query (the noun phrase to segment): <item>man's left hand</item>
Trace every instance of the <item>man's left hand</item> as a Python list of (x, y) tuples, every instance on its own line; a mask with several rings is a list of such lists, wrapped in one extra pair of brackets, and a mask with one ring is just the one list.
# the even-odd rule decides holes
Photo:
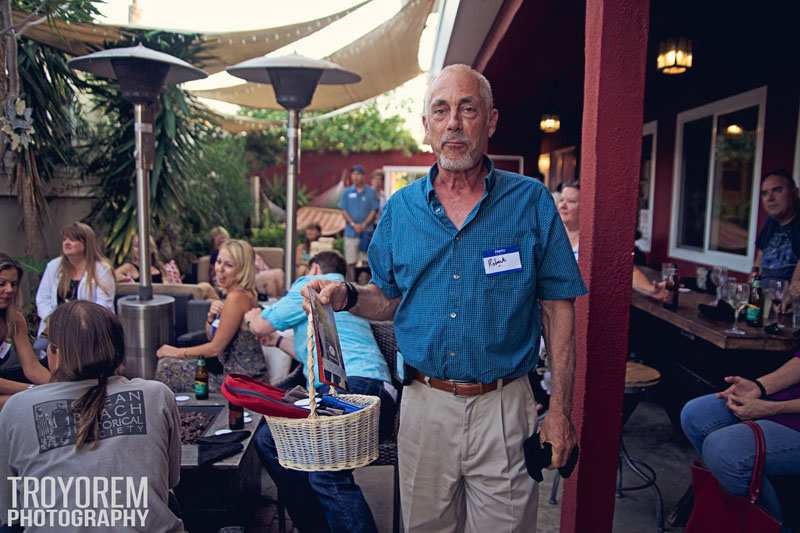
[(544, 417), (540, 431), (540, 439), (541, 443), (548, 442), (552, 445), (552, 460), (548, 469), (556, 469), (565, 465), (568, 459), (569, 455), (576, 443), (575, 430), (570, 420), (563, 413), (550, 411)]

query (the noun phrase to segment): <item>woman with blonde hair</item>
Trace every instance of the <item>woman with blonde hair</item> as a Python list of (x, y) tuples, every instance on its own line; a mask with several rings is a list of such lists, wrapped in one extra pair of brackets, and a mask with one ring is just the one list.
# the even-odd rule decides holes
[[(207, 317), (206, 334), (210, 342), (186, 348), (179, 348), (164, 344), (156, 353), (160, 359), (155, 376), (166, 383), (175, 391), (189, 391), (193, 389), (196, 359), (218, 357), (225, 373), (240, 373), (268, 382), (268, 370), (260, 343), (245, 324), (244, 314), (257, 305), (255, 285), (255, 253), (250, 244), (241, 240), (229, 240), (222, 244), (214, 268), (219, 285), (224, 289), (226, 296), (224, 301), (213, 301)], [(218, 391), (225, 374), (210, 373), (210, 391)]]
[(50, 372), (37, 360), (30, 341), (26, 319), (16, 306), (16, 300), (23, 273), (21, 266), (8, 255), (0, 253), (0, 408), (12, 394), (26, 390), (30, 385), (21, 381), (25, 380), (34, 384), (47, 383), (50, 379)]
[[(182, 522), (168, 508), (169, 491), (179, 483), (181, 460), (180, 421), (173, 393), (161, 383), (137, 378), (130, 380), (117, 374), (125, 356), (124, 334), (119, 320), (107, 309), (91, 302), (72, 300), (54, 311), (49, 322), (48, 362), (53, 374), (50, 382), (19, 393), (9, 398), (0, 414), (0, 478), (6, 480), (14, 476), (44, 479), (55, 476), (68, 481), (81, 477), (87, 479), (133, 479), (137, 492), (145, 494), (146, 516), (106, 530), (175, 532), (184, 531)], [(80, 490), (56, 490), (51, 493), (55, 508), (68, 510), (73, 517), (84, 509)], [(20, 496), (21, 490), (4, 481), (0, 487), (0, 509), (32, 509), (31, 505)], [(60, 529), (58, 518), (52, 517), (29, 531)]]
[(40, 319), (39, 334), (44, 330), (47, 319), (60, 304), (73, 300), (86, 300), (102, 305), (113, 312), (115, 285), (114, 273), (109, 262), (98, 249), (95, 234), (91, 227), (81, 222), (74, 222), (62, 229), (62, 254), (48, 263), (36, 294), (37, 313)]

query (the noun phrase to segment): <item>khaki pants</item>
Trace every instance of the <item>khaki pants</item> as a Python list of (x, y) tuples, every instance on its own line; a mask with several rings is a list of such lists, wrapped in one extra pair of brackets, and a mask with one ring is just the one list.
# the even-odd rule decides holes
[(403, 390), (398, 448), (402, 512), (406, 531), (419, 532), (443, 532), (502, 533), (531, 532), (536, 530), (538, 485), (527, 473), (524, 463), (523, 442), (536, 428), (536, 406), (528, 380), (524, 376), (502, 387), (480, 396), (462, 397), (432, 388), (416, 381)]

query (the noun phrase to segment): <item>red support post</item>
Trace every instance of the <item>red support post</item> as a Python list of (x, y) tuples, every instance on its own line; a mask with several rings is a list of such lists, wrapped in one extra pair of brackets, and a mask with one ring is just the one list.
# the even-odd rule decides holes
[(625, 364), (628, 353), (629, 310), (643, 112), (649, 2), (645, 0), (586, 0), (584, 104), (581, 149), (581, 212), (580, 265), (590, 296), (578, 299), (576, 310), (576, 340), (577, 358), (573, 413), (581, 448), (581, 458), (575, 474), (565, 485), (561, 518), (561, 533), (611, 532), (613, 522), (614, 498), (624, 384)]

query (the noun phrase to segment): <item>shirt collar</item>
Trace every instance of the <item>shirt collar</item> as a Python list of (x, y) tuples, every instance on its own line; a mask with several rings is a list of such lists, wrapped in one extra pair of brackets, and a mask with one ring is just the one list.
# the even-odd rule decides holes
[[(424, 191), (426, 199), (429, 203), (431, 202), (434, 194), (434, 190), (433, 183), (437, 176), (439, 171), (438, 167), (438, 163), (434, 163), (429, 172), (424, 187)], [(483, 162), (488, 170), (487, 174), (484, 177), (485, 190), (486, 192), (490, 191), (495, 183), (496, 179), (495, 169), (492, 160), (488, 157), (484, 155), (483, 158)]]

